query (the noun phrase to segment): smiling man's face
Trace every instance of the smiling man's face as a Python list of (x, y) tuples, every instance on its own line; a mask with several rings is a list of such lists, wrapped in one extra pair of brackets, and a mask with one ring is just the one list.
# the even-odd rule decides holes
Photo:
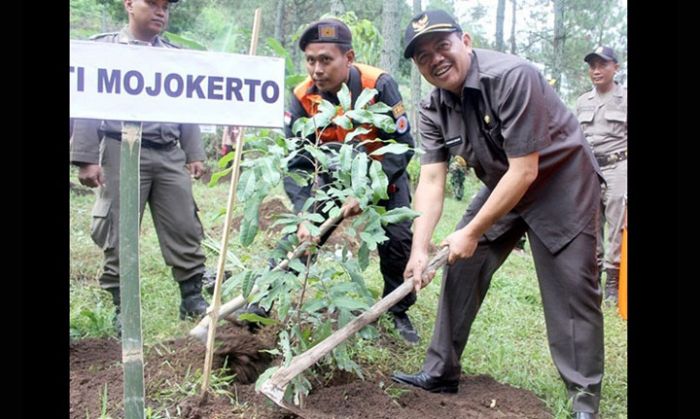
[(421, 73), (429, 83), (435, 86), (452, 92), (459, 96), (471, 64), (471, 39), (469, 35), (456, 32), (436, 32), (427, 34), (417, 41), (414, 51), (413, 60)]

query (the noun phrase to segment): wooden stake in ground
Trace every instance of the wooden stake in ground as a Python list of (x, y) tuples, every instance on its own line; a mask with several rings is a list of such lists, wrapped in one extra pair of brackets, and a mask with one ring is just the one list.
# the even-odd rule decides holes
[(143, 419), (145, 415), (144, 408), (145, 393), (144, 388), (143, 353), (141, 321), (140, 285), (139, 268), (139, 241), (140, 185), (140, 151), (142, 124), (134, 122), (123, 122), (120, 155), (119, 251), (120, 273), (120, 289), (122, 333), (122, 351), (124, 394), (124, 418), (129, 419)]
[[(406, 279), (404, 283), (374, 305), (367, 311), (353, 320), (307, 351), (294, 357), (288, 366), (277, 370), (269, 379), (262, 384), (260, 391), (279, 406), (297, 413), (298, 409), (285, 403), (283, 399), (286, 388), (289, 382), (351, 336), (376, 319), (412, 291), (414, 287), (412, 278)], [(443, 247), (430, 261), (423, 275), (437, 270), (446, 263), (449, 252), (449, 247)]]
[[(218, 317), (221, 295), (221, 287), (224, 274), (225, 259), (236, 196), (240, 165), (243, 146), (244, 127), (241, 127), (239, 134), (236, 140), (235, 156), (232, 171), (224, 228), (218, 262), (215, 286), (211, 305), (208, 310), (209, 326), (202, 385), (201, 393), (203, 398), (206, 394), (209, 386), (213, 356), (214, 346), (214, 339), (216, 331), (216, 321)], [(255, 55), (259, 33), (261, 20), (261, 8), (255, 10), (249, 55)]]
[[(194, 328), (190, 330), (189, 335), (203, 343), (207, 343), (209, 325), (212, 321), (216, 322), (219, 319), (226, 317), (245, 304), (246, 300), (241, 294), (239, 296), (220, 306), (216, 312), (212, 309), (211, 313), (218, 312), (217, 316), (205, 316)], [(273, 271), (282, 270), (286, 269), (291, 261), (301, 256), (311, 245), (312, 241), (305, 241), (296, 247), (287, 258), (273, 268)], [(325, 221), (319, 228), (320, 229), (318, 237), (322, 237), (333, 227), (338, 225), (343, 219), (342, 213)], [(260, 290), (255, 284), (249, 294), (254, 296)]]

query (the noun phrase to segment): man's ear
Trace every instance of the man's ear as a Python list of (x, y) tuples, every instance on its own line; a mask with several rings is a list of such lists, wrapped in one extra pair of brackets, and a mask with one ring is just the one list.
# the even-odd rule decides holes
[(353, 49), (349, 49), (345, 54), (345, 56), (348, 62), (348, 66), (352, 64), (355, 60), (355, 53)]
[(131, 11), (133, 7), (133, 0), (124, 0), (124, 6), (127, 13)]
[(472, 39), (469, 33), (465, 32), (463, 34), (462, 40), (465, 46), (469, 47), (470, 49), (472, 46)]

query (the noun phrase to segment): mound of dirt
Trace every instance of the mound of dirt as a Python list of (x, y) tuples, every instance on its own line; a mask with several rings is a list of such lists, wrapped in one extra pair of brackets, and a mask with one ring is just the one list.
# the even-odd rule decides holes
[[(168, 408), (169, 413), (187, 419), (240, 418), (283, 419), (297, 416), (276, 406), (263, 395), (255, 393), (253, 381), (271, 362), (268, 354), (257, 352), (262, 348), (270, 348), (274, 343), (277, 331), (270, 327), (252, 335), (247, 329), (232, 324), (218, 327), (217, 348), (213, 361), (214, 369), (221, 368), (225, 363), (237, 379), (228, 389), (232, 397), (211, 393), (205, 400), (187, 394), (199, 394), (199, 388), (183, 388), (193, 374), (200, 374), (204, 363), (204, 345), (189, 338), (172, 340), (145, 348), (146, 405), (158, 410)], [(383, 373), (366, 366), (367, 378), (363, 381), (351, 374), (337, 373), (330, 379), (314, 381), (314, 389), (305, 401), (303, 418), (401, 419), (450, 418), (552, 418), (543, 402), (530, 392), (499, 383), (487, 376), (461, 376), (458, 394), (434, 394), (394, 383)], [(118, 340), (109, 339), (87, 339), (70, 343), (70, 418), (99, 417), (106, 387), (106, 413), (113, 417), (122, 417), (122, 388), (121, 345)], [(155, 399), (168, 405), (155, 406)]]

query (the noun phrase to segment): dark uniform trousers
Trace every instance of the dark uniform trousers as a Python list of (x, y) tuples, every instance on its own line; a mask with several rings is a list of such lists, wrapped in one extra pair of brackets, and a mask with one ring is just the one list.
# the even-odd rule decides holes
[[(458, 379), (461, 371), (460, 359), (468, 339), (472, 323), (486, 295), (494, 272), (500, 267), (523, 234), (527, 233), (535, 263), (542, 299), (551, 355), (573, 401), (573, 410), (598, 412), (604, 363), (603, 318), (600, 306), (602, 295), (597, 279), (596, 264), (596, 231), (601, 217), (596, 212), (582, 232), (554, 255), (516, 213), (509, 213), (491, 229), (499, 229), (508, 226), (495, 238), (489, 239), (487, 234), (481, 239), (473, 256), (459, 261), (444, 269), (441, 294), (433, 337), (422, 369), (431, 376), (446, 379)], [(488, 196), (483, 189), (473, 200), (456, 229), (462, 228), (473, 218)]]
[[(153, 149), (142, 147), (140, 151), (140, 218), (148, 201), (164, 261), (171, 269), (175, 281), (182, 282), (204, 272), (205, 256), (200, 246), (203, 235), (203, 231), (192, 193), (192, 181), (185, 167), (185, 151), (175, 145), (165, 149)], [(100, 281), (102, 288), (113, 288), (119, 286), (119, 189), (120, 141), (105, 137), (100, 146), (101, 162), (105, 181), (93, 210), (92, 237), (94, 242), (103, 249), (105, 257), (104, 269)]]

